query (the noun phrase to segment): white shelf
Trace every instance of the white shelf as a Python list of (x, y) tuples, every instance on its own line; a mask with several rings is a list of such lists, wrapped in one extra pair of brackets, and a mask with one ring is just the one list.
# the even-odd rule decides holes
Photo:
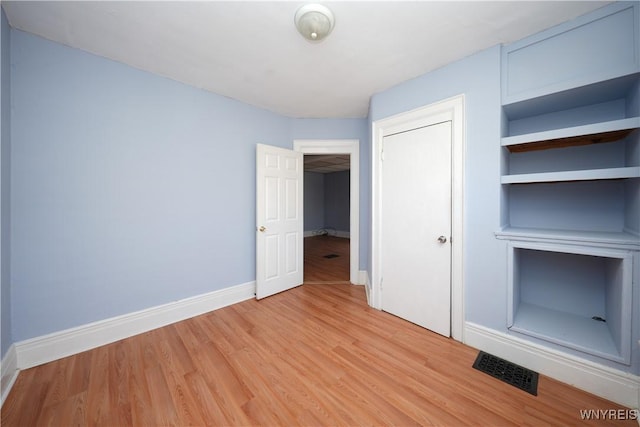
[(636, 178), (640, 177), (640, 166), (628, 167), (599, 169), (568, 171), (537, 173), (524, 174), (504, 175), (501, 178), (501, 184), (508, 184), (541, 183), (548, 182), (560, 182), (575, 181), (598, 180), (623, 179), (628, 178)]
[(578, 136), (603, 134), (625, 130), (640, 128), (640, 117), (634, 117), (630, 118), (592, 124), (552, 130), (513, 136), (502, 138), (501, 145), (505, 147), (524, 144), (529, 144), (537, 142), (543, 142), (566, 139)]
[(620, 362), (626, 362), (620, 354), (614, 342), (606, 322), (597, 321), (589, 318), (525, 303), (520, 303), (512, 326), (510, 330), (518, 332), (571, 348)]
[(640, 236), (629, 232), (611, 232), (541, 229), (512, 227), (506, 227), (495, 233), (496, 238), (504, 240), (515, 240), (548, 243), (569, 244), (588, 244), (592, 246), (621, 249), (634, 250), (640, 250)]

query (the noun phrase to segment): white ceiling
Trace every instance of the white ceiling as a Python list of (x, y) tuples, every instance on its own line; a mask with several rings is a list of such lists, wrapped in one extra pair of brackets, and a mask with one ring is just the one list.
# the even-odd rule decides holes
[(336, 23), (333, 32), (321, 43), (312, 44), (298, 34), (293, 24), (294, 11), (307, 2), (293, 1), (87, 1), (1, 1), (11, 26), (74, 47), (290, 117), (321, 118), (346, 118), (367, 117), (370, 95), (499, 43), (509, 43), (602, 6), (608, 2), (584, 1), (439, 1), (344, 1), (322, 2), (334, 12)]

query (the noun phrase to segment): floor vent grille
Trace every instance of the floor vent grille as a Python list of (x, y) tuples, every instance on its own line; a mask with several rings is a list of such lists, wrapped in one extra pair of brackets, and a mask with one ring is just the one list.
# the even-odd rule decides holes
[(473, 365), (474, 368), (491, 376), (518, 388), (531, 394), (537, 396), (538, 373), (487, 353), (480, 351)]

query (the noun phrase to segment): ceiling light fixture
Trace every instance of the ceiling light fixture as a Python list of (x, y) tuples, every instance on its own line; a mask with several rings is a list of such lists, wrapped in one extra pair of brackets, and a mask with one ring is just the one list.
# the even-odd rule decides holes
[(314, 42), (322, 41), (332, 30), (335, 22), (333, 14), (327, 7), (319, 4), (310, 4), (300, 7), (296, 12), (294, 20), (296, 27), (301, 34), (308, 40)]

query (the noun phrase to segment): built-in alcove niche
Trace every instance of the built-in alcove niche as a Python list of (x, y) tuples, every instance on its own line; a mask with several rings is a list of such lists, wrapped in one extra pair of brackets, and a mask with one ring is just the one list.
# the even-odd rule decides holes
[(510, 330), (600, 357), (629, 365), (631, 350), (631, 330), (632, 252), (628, 251), (593, 247), (569, 246), (513, 241), (508, 244), (508, 314), (507, 325)]

